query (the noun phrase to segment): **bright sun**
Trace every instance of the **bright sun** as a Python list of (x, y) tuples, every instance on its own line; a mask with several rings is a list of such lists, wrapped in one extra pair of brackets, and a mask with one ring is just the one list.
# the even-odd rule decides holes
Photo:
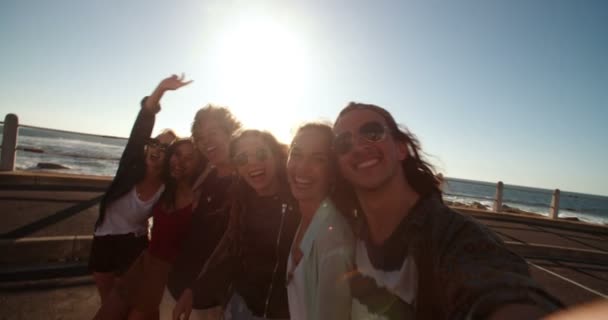
[(218, 49), (218, 71), (221, 96), (227, 98), (227, 102), (247, 127), (265, 129), (274, 133), (280, 141), (286, 142), (290, 139), (289, 132), (297, 120), (293, 118), (293, 110), (306, 92), (310, 69), (303, 43), (300, 37), (285, 26), (265, 18), (243, 19), (222, 35)]

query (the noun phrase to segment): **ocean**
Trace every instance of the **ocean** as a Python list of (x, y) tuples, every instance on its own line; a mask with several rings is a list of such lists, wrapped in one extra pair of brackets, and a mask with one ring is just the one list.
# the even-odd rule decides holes
[[(16, 167), (20, 170), (43, 170), (38, 168), (38, 163), (47, 163), (58, 164), (66, 167), (66, 169), (54, 169), (51, 171), (78, 174), (105, 176), (113, 176), (116, 172), (119, 160), (127, 141), (125, 138), (100, 136), (21, 126), (19, 131)], [(586, 222), (601, 224), (608, 224), (608, 197), (571, 192), (561, 191), (559, 217), (575, 217)], [(477, 202), (491, 208), (496, 191), (496, 183), (459, 179), (446, 177), (444, 188), (444, 198), (449, 201), (470, 204)], [(548, 216), (553, 190), (512, 185), (505, 181), (503, 196), (503, 204), (526, 211)], [(2, 136), (2, 127), (0, 123), (0, 141)], [(26, 151), (25, 149), (37, 151)]]

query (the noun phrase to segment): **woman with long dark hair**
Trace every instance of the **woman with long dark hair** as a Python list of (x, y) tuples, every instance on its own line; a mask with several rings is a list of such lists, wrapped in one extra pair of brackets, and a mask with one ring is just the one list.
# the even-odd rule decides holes
[[(220, 299), (225, 302), (230, 298), (225, 311), (225, 319), (285, 319), (289, 317), (285, 279), (286, 262), (291, 242), (299, 219), (299, 215), (288, 187), (285, 168), (287, 148), (276, 140), (272, 134), (257, 130), (245, 130), (233, 135), (230, 144), (230, 157), (240, 177), (231, 190), (232, 201), (228, 228), (220, 243), (205, 265), (193, 287), (204, 286), (217, 277), (224, 277), (223, 287), (213, 288), (207, 285), (206, 290), (221, 294), (226, 293), (227, 286), (231, 285), (233, 290)], [(191, 293), (187, 292), (180, 300), (174, 311), (174, 319), (178, 319), (182, 313), (188, 318), (192, 302)]]
[(348, 277), (353, 268), (353, 253), (354, 239), (348, 220), (341, 214), (332, 198), (343, 189), (338, 185), (340, 181), (332, 148), (333, 136), (331, 126), (319, 123), (310, 123), (299, 128), (291, 144), (287, 166), (288, 181), (294, 197), (297, 201), (302, 218), (293, 242), (288, 260), (287, 286), (291, 319), (350, 319), (351, 311), (351, 296)]
[(178, 139), (169, 148), (164, 172), (165, 180), (165, 189), (160, 199), (153, 208), (153, 223), (149, 248), (143, 252), (126, 273), (122, 281), (116, 287), (109, 299), (108, 303), (104, 304), (98, 314), (97, 319), (122, 319), (128, 315), (128, 319), (153, 319), (157, 317), (159, 304), (166, 284), (169, 271), (178, 253), (181, 249), (185, 236), (190, 228), (194, 195), (192, 187), (201, 169), (202, 162), (199, 154), (190, 139)]
[(161, 173), (167, 147), (177, 137), (171, 130), (165, 130), (154, 139), (150, 139), (155, 120), (155, 116), (160, 110), (159, 101), (166, 91), (175, 90), (190, 83), (182, 78), (174, 75), (161, 81), (152, 94), (141, 101), (141, 109), (134, 124), (115, 176), (100, 203), (99, 216), (95, 225), (94, 237), (89, 262), (89, 267), (92, 273), (103, 304), (116, 281), (127, 269), (148, 244), (148, 220), (153, 206), (159, 198), (164, 188)]

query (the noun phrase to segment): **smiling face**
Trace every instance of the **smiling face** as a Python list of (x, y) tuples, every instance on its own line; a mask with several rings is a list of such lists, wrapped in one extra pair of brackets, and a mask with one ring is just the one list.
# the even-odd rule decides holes
[(194, 137), (198, 151), (208, 159), (211, 164), (216, 166), (228, 163), (229, 161), (229, 141), (230, 137), (224, 128), (218, 125), (214, 119), (209, 119), (200, 121), (200, 128)]
[(198, 169), (200, 158), (194, 148), (193, 143), (189, 142), (176, 142), (180, 143), (173, 148), (175, 148), (169, 159), (169, 172), (171, 177), (177, 181), (182, 181), (186, 179), (190, 179), (198, 173)]
[(164, 133), (159, 135), (154, 139), (150, 139), (145, 148), (145, 160), (147, 172), (151, 174), (159, 174), (162, 172), (162, 168), (166, 153), (168, 147), (175, 138), (174, 134), (168, 133)]
[(277, 160), (269, 148), (260, 137), (254, 136), (245, 136), (238, 140), (234, 149), (234, 153), (233, 162), (237, 169), (239, 175), (255, 190), (258, 195), (272, 195), (279, 191), (279, 182), (277, 172)]
[(356, 189), (375, 190), (385, 185), (392, 179), (403, 177), (401, 163), (407, 156), (407, 146), (401, 142), (395, 141), (389, 131), (384, 138), (372, 141), (361, 136), (361, 128), (366, 128), (371, 123), (378, 123), (387, 130), (388, 126), (384, 118), (379, 114), (370, 110), (361, 109), (347, 112), (338, 119), (334, 127), (334, 132), (337, 137), (350, 133), (352, 137), (352, 145), (350, 149), (343, 150), (337, 154), (339, 168), (342, 174)]
[(312, 128), (305, 128), (298, 132), (293, 141), (289, 154), (287, 165), (288, 180), (292, 192), (295, 198), (299, 201), (315, 201), (320, 203), (328, 194), (332, 180), (330, 159), (331, 141), (319, 130)]

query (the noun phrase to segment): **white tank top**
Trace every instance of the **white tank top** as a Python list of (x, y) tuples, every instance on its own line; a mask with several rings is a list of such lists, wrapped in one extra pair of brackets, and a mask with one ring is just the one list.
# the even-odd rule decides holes
[(287, 285), (288, 297), (288, 303), (291, 320), (307, 320), (308, 318), (306, 304), (306, 288), (304, 270), (303, 263), (304, 265), (304, 258), (300, 259), (299, 263), (294, 270), (291, 256), (291, 252), (288, 258), (288, 265), (287, 270), (293, 270), (293, 275)]
[(151, 199), (146, 201), (142, 201), (138, 198), (135, 186), (128, 193), (107, 205), (103, 222), (95, 231), (95, 236), (113, 235), (117, 235), (133, 233), (138, 236), (147, 234), (148, 230), (148, 220), (150, 216), (153, 205), (157, 202), (165, 188), (163, 184)]

